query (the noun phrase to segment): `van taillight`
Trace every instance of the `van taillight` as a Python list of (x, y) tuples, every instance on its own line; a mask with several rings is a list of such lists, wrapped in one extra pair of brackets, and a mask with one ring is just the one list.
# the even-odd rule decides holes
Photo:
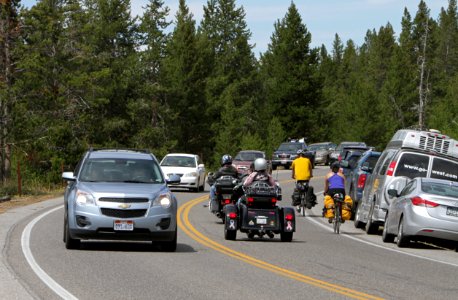
[(365, 182), (367, 178), (367, 174), (361, 174), (358, 179), (357, 188), (361, 189), (364, 188)]
[(396, 161), (392, 161), (389, 166), (386, 174), (388, 176), (393, 176), (396, 165)]
[(423, 199), (423, 198), (417, 196), (412, 198), (411, 197), (411, 201), (413, 205), (418, 206), (432, 207), (436, 207), (440, 205), (438, 203)]

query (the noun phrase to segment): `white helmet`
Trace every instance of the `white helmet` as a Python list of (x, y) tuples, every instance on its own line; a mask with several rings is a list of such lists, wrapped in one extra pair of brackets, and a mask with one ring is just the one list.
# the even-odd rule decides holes
[(265, 171), (267, 168), (267, 163), (266, 159), (262, 158), (257, 158), (254, 162), (254, 170), (257, 171)]

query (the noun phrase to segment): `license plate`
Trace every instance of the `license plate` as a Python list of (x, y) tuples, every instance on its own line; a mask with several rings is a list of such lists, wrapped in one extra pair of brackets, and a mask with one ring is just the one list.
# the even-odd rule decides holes
[(447, 215), (451, 216), (458, 217), (458, 208), (452, 207), (447, 207), (446, 214)]
[(133, 231), (134, 229), (134, 225), (133, 221), (129, 220), (115, 220), (114, 223), (114, 230), (121, 231)]
[(265, 217), (257, 217), (256, 219), (256, 223), (259, 224), (263, 225), (267, 224), (267, 218)]
[(281, 162), (282, 164), (286, 164), (288, 162), (286, 160), (282, 160)]

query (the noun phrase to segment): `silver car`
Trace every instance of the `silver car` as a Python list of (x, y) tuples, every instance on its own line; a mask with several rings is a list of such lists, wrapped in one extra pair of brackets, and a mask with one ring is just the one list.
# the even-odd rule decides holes
[(61, 175), (68, 183), (64, 196), (65, 211), (64, 218), (64, 234), (63, 239), (67, 249), (79, 248), (81, 239), (128, 240), (143, 240), (157, 242), (164, 251), (175, 251), (177, 244), (177, 202), (175, 197), (167, 187), (167, 183), (180, 183), (180, 178), (176, 175), (170, 176), (167, 182), (155, 157), (152, 153), (130, 150), (94, 150), (90, 149), (84, 156), (77, 166), (74, 172), (65, 172)]
[(400, 248), (408, 246), (411, 240), (419, 240), (431, 238), (458, 241), (458, 182), (440, 179), (424, 178), (417, 177), (408, 182), (404, 188), (400, 193), (395, 189), (388, 190), (389, 195), (393, 198), (390, 205), (386, 217), (382, 237), (384, 242), (393, 242), (397, 235), (397, 244)]

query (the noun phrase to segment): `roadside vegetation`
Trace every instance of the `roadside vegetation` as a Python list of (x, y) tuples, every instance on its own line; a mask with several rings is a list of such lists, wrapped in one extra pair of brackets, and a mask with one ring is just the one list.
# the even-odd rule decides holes
[(235, 154), (242, 149), (260, 149), (269, 155), (287, 137), (307, 137), (308, 142), (353, 140), (363, 141), (381, 151), (396, 129), (413, 126), (439, 129), (445, 134), (458, 138), (458, 20), (456, 0), (451, 0), (438, 16), (432, 16), (424, 1), (420, 1), (416, 12), (403, 11), (402, 32), (394, 32), (391, 24), (368, 30), (363, 45), (356, 45), (352, 40), (344, 41), (336, 34), (332, 49), (310, 47), (312, 36), (293, 1), (282, 19), (275, 22), (267, 52), (254, 54), (243, 7), (238, 7), (235, 0), (208, 0), (202, 20), (198, 25), (184, 0), (180, 0), (178, 13), (172, 17), (162, 0), (151, 0), (142, 17), (131, 17), (129, 0), (82, 0), (60, 1), (42, 0), (29, 9), (21, 8), (19, 0), (0, 1), (0, 178), (3, 183), (0, 194), (18, 194), (18, 175), (22, 178), (22, 194), (36, 195), (61, 188), (61, 170), (72, 170), (82, 153), (89, 148), (112, 147), (149, 149), (160, 158), (170, 152), (198, 153), (208, 166), (215, 166), (223, 153)]

